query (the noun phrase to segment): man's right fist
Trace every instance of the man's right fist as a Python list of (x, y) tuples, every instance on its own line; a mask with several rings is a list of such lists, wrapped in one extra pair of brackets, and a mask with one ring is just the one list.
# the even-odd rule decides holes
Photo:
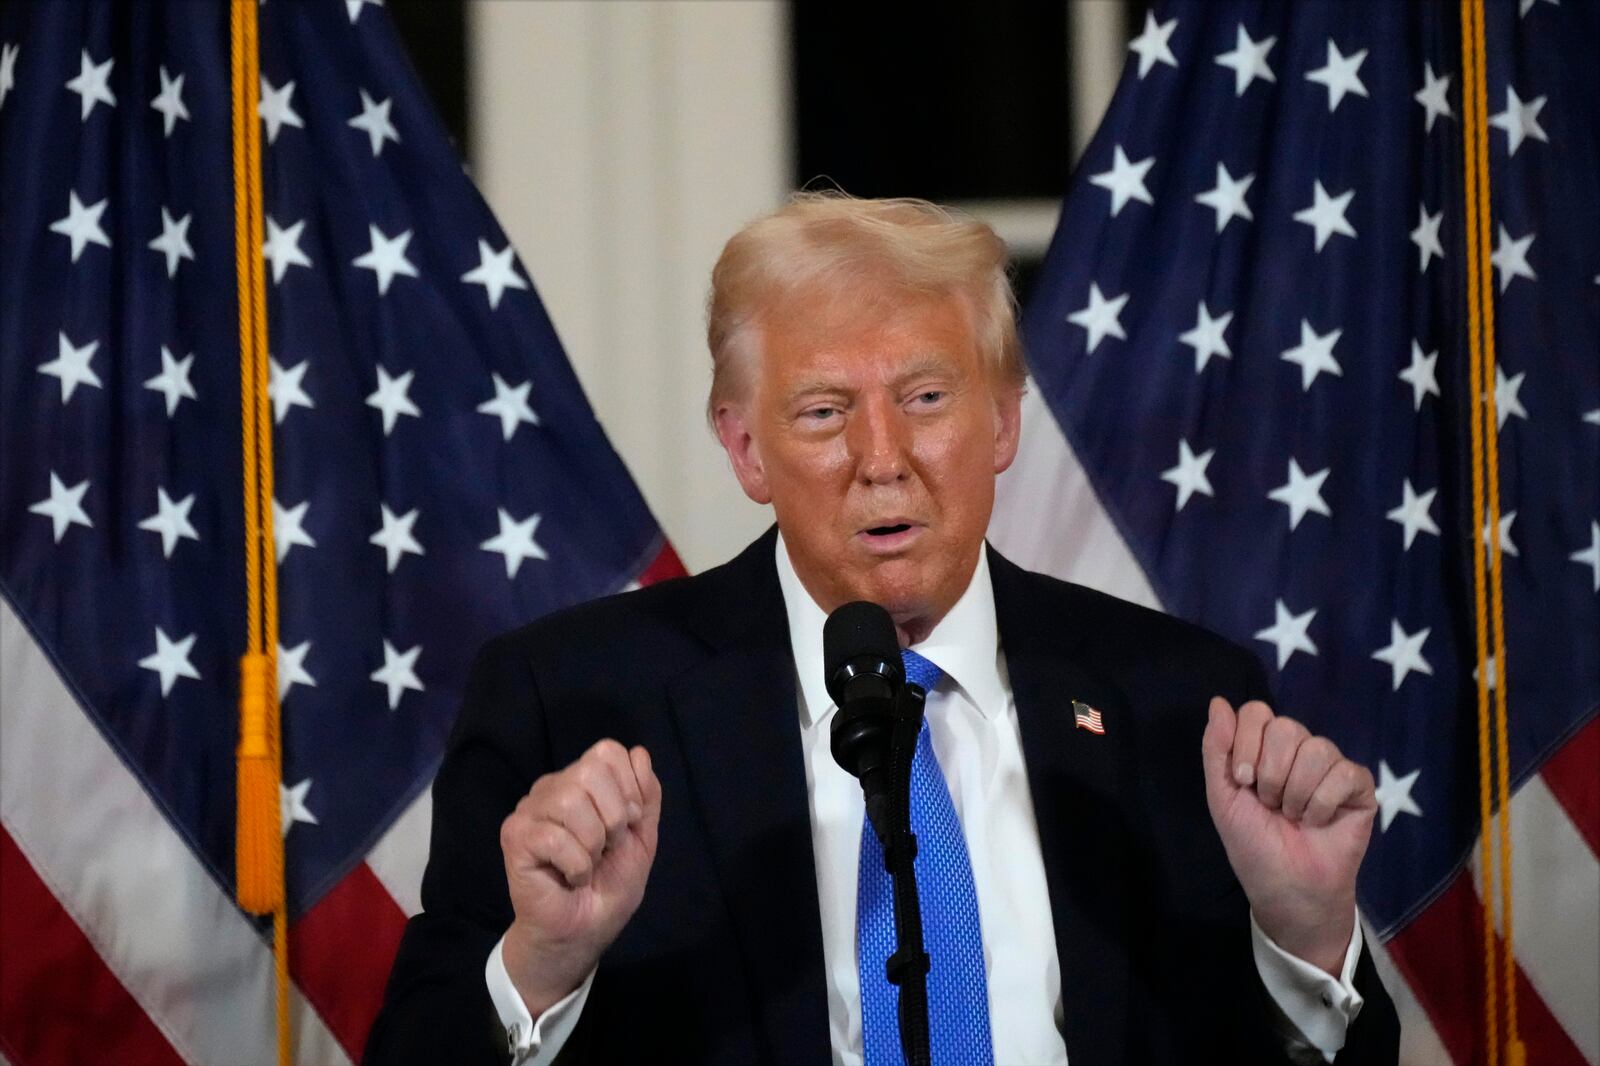
[(599, 741), (566, 769), (540, 777), (501, 826), (500, 839), (515, 918), (504, 939), (503, 956), (507, 971), (529, 1011), (536, 1018), (581, 984), (640, 904), (656, 849), (662, 792), (645, 748), (637, 746), (630, 750), (610, 739)]

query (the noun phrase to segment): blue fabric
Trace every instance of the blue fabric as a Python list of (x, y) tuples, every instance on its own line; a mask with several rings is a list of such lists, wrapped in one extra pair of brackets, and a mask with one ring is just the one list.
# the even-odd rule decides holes
[[(927, 983), (932, 1058), (935, 1063), (991, 1066), (993, 1060), (981, 926), (970, 860), (962, 830), (924, 720), (918, 738), (911, 778), (911, 822), (919, 846), (914, 865), (919, 892), (925, 947), (932, 961)], [(904, 1061), (898, 1025), (898, 989), (887, 981), (885, 966), (896, 945), (892, 884), (878, 840), (864, 816), (858, 892), (858, 966), (860, 974), (864, 1053), (867, 1066), (893, 1066)], [(909, 649), (902, 653), (907, 680), (932, 691), (943, 677), (940, 668)]]

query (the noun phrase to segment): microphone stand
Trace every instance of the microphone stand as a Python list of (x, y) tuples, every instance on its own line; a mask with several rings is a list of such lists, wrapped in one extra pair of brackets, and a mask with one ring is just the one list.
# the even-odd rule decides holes
[(887, 826), (872, 821), (892, 880), (897, 949), (886, 962), (887, 980), (899, 988), (898, 1021), (906, 1066), (931, 1066), (926, 977), (931, 961), (925, 950), (914, 864), (918, 844), (911, 828), (910, 805), (911, 770), (921, 725), (926, 692), (918, 685), (907, 683), (895, 704), (889, 766), (890, 792)]

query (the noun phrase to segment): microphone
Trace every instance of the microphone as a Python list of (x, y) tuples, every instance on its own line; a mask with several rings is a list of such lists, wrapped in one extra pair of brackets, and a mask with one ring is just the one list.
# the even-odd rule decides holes
[(895, 724), (895, 709), (905, 678), (896, 629), (887, 611), (877, 604), (857, 600), (835, 609), (825, 623), (823, 637), (826, 689), (839, 709), (831, 725), (830, 750), (837, 764), (861, 782), (868, 815), (881, 840), (888, 834), (892, 784), (889, 770), (891, 741)]

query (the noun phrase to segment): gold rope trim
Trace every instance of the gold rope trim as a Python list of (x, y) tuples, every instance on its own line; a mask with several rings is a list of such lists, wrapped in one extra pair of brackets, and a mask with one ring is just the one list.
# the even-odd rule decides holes
[(277, 1048), (279, 1066), (291, 1063), (287, 919), (280, 791), (282, 776), (280, 719), (276, 686), (277, 609), (276, 570), (272, 523), (273, 479), (264, 265), (260, 250), (263, 237), (259, 100), (259, 38), (256, 0), (235, 0), (231, 5), (232, 147), (235, 215), (236, 272), (240, 345), (242, 454), (247, 623), (247, 648), (241, 662), (236, 794), (236, 880), (239, 905), (250, 912), (272, 915)]
[[(1488, 1066), (1499, 1066), (1499, 994), (1503, 991), (1506, 1006), (1505, 1049), (1508, 1066), (1523, 1066), (1526, 1051), (1519, 1037), (1512, 924), (1511, 845), (1509, 822), (1508, 669), (1505, 646), (1502, 553), (1499, 537), (1498, 423), (1493, 385), (1495, 366), (1494, 300), (1489, 245), (1490, 206), (1485, 35), (1482, 0), (1461, 0), (1463, 79), (1463, 114), (1467, 248), (1469, 372), (1471, 393), (1472, 507), (1471, 551), (1474, 583), (1479, 759), (1479, 791), (1485, 972), (1485, 1034)], [(1487, 574), (1477, 555), (1478, 518), (1486, 519)], [(1495, 941), (1495, 904), (1499, 905), (1503, 942)], [(1490, 662), (1495, 666), (1493, 714), (1490, 705)]]

